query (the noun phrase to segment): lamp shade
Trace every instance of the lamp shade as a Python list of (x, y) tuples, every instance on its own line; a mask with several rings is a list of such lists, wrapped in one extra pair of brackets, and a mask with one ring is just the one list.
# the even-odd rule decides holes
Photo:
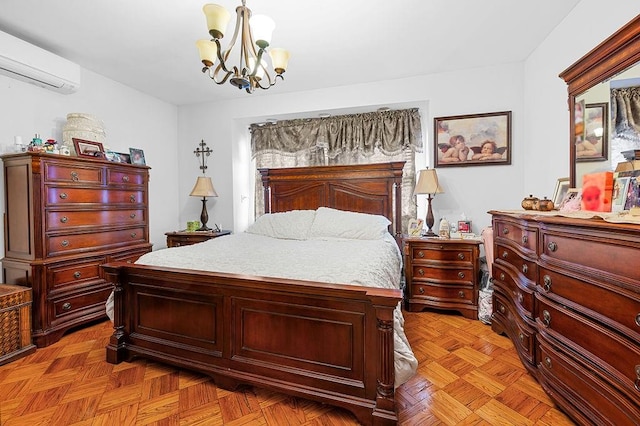
[(419, 172), (419, 176), (414, 190), (414, 194), (431, 194), (442, 193), (444, 192), (440, 186), (438, 180), (437, 174), (435, 169), (424, 169)]
[(210, 34), (215, 38), (223, 38), (226, 28), (231, 17), (229, 13), (223, 6), (215, 4), (207, 4), (203, 6), (203, 11), (206, 16), (207, 24)]
[(203, 176), (197, 177), (197, 181), (190, 194), (190, 196), (207, 197), (217, 197), (218, 195), (215, 190), (212, 183), (211, 178)]

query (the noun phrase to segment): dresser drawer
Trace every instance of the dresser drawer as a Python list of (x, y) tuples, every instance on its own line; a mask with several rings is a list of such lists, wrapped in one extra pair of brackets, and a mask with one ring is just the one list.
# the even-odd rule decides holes
[(503, 269), (501, 265), (494, 263), (493, 268), (494, 280), (498, 281), (493, 283), (495, 284), (499, 282), (504, 291), (509, 297), (512, 300), (520, 314), (526, 316), (531, 319), (533, 319), (534, 306), (534, 290), (521, 287), (516, 279), (512, 276), (510, 271)]
[(579, 420), (583, 424), (592, 424), (618, 426), (636, 426), (640, 415), (640, 410), (637, 404), (640, 392), (636, 390), (631, 395), (631, 401), (623, 394), (593, 372), (592, 368), (576, 361), (573, 355), (566, 355), (563, 351), (557, 350), (555, 346), (548, 343), (545, 338), (539, 337), (538, 342), (539, 378), (543, 385), (552, 392), (554, 396), (570, 403), (562, 406), (569, 410), (571, 416)]
[(456, 282), (454, 283), (473, 285), (475, 281), (474, 276), (474, 270), (465, 268), (447, 268), (440, 266), (424, 265), (421, 264), (412, 266), (412, 276), (414, 281), (422, 281), (427, 280), (431, 282)]
[[(616, 329), (626, 336), (636, 332), (636, 338), (640, 341), (640, 293), (631, 291), (618, 286), (613, 287), (605, 284), (576, 279), (541, 267), (539, 287), (540, 292), (549, 298), (553, 299), (591, 316), (595, 313), (599, 314), (602, 321)], [(563, 298), (558, 301), (558, 297)]]
[(456, 247), (456, 246), (449, 244), (446, 246), (440, 244), (434, 243), (432, 244), (422, 244), (418, 245), (414, 244), (411, 247), (411, 259), (415, 262), (429, 261), (444, 262), (464, 262), (470, 264), (473, 262), (473, 251), (467, 246)]
[(145, 210), (141, 209), (127, 209), (125, 210), (95, 210), (73, 211), (48, 211), (46, 217), (46, 231), (66, 229), (74, 227), (99, 226), (130, 225), (141, 224), (146, 221), (144, 216)]
[(536, 282), (537, 272), (537, 266), (536, 262), (530, 261), (525, 259), (517, 252), (503, 245), (497, 244), (496, 247), (496, 259), (507, 264), (512, 265), (515, 270), (525, 278), (532, 282)]
[(138, 228), (123, 229), (90, 233), (67, 235), (52, 236), (47, 239), (47, 255), (52, 256), (75, 253), (90, 250), (94, 251), (114, 247), (118, 247), (131, 244), (146, 242), (146, 230), (143, 226)]
[(126, 190), (91, 189), (85, 188), (52, 187), (46, 187), (47, 196), (46, 201), (47, 206), (59, 205), (80, 204), (140, 204), (144, 203), (144, 191)]
[(43, 164), (43, 178), (45, 183), (71, 183), (80, 185), (89, 184), (102, 184), (103, 180), (104, 172), (103, 168), (98, 166), (92, 166), (89, 164), (84, 165), (59, 163), (60, 164), (54, 164), (45, 161)]
[(500, 220), (496, 220), (494, 224), (495, 229), (494, 232), (494, 237), (497, 241), (500, 238), (508, 240), (512, 242), (516, 245), (526, 250), (535, 252), (537, 244), (538, 233), (538, 229), (528, 229), (517, 223)]
[(411, 289), (413, 297), (424, 298), (440, 301), (446, 301), (460, 303), (466, 303), (473, 304), (474, 300), (473, 287), (448, 286), (436, 285), (424, 283), (417, 283), (412, 285)]
[(518, 354), (528, 368), (535, 366), (535, 328), (531, 325), (515, 311), (511, 303), (508, 295), (502, 293), (500, 289), (496, 288), (493, 298), (493, 304), (495, 320), (504, 326), (506, 334), (511, 338), (512, 342), (516, 345)]
[(623, 281), (640, 280), (640, 270), (637, 266), (639, 248), (620, 240), (614, 245), (610, 239), (602, 240), (587, 236), (573, 234), (569, 235), (560, 233), (545, 233), (542, 237), (542, 246), (543, 254), (555, 263), (588, 276), (596, 275), (601, 276), (605, 273)]
[(129, 263), (133, 263), (138, 260), (139, 257), (151, 251), (151, 244), (149, 244), (144, 248), (139, 248), (134, 250), (130, 250), (119, 252), (115, 254), (108, 256), (107, 262), (113, 262), (120, 261)]
[(51, 266), (47, 268), (48, 283), (50, 294), (54, 294), (58, 291), (67, 291), (87, 284), (88, 282), (101, 280), (100, 271), (100, 265), (105, 262), (105, 257), (95, 257), (90, 259), (79, 261), (72, 263), (67, 263), (57, 266)]
[(70, 317), (79, 314), (85, 315), (92, 311), (94, 312), (102, 310), (106, 318), (106, 311), (105, 304), (112, 290), (110, 286), (97, 289), (54, 300), (53, 305), (54, 316), (55, 320), (66, 320), (66, 317)]
[(602, 372), (606, 372), (609, 380), (613, 382), (619, 382), (629, 394), (636, 394), (640, 398), (640, 392), (634, 388), (635, 384), (639, 379), (638, 375), (640, 368), (640, 347), (637, 341), (633, 342), (593, 321), (543, 297), (539, 297), (537, 304), (537, 320), (541, 333), (551, 337), (589, 361), (597, 359)]
[(113, 169), (109, 169), (107, 172), (107, 185), (114, 186), (140, 186), (146, 184), (146, 179), (147, 173), (141, 172), (137, 170)]

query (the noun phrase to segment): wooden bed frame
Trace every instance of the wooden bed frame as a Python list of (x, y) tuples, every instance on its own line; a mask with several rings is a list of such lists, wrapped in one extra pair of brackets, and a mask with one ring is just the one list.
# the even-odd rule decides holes
[[(106, 349), (106, 360), (112, 364), (140, 357), (211, 375), (218, 386), (232, 390), (243, 383), (342, 407), (352, 412), (364, 425), (397, 424), (394, 385), (394, 346), (393, 311), (402, 297), (400, 290), (381, 289), (356, 286), (146, 266), (118, 262), (104, 265), (105, 276), (114, 286), (114, 332)], [(265, 190), (265, 211), (274, 212), (296, 209), (315, 209), (321, 206), (384, 215), (393, 221), (393, 232), (398, 238), (401, 232), (400, 186), (404, 162), (352, 166), (334, 166), (260, 170)]]

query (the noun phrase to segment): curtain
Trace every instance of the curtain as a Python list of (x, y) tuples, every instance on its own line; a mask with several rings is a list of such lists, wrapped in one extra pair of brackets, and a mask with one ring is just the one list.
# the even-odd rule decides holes
[(631, 87), (615, 89), (611, 89), (611, 116), (614, 129), (614, 135), (619, 138), (631, 140), (640, 144), (640, 86)]
[[(296, 167), (323, 165), (345, 165), (375, 163), (394, 161), (406, 161), (403, 171), (402, 190), (402, 206), (403, 230), (405, 231), (409, 220), (416, 217), (416, 201), (412, 191), (415, 185), (415, 152), (421, 152), (423, 147), (420, 115), (417, 108), (404, 110), (384, 111), (319, 118), (296, 119), (264, 124), (254, 124), (250, 125), (252, 154), (257, 168)], [(264, 213), (261, 178), (256, 169), (255, 213), (257, 217)]]

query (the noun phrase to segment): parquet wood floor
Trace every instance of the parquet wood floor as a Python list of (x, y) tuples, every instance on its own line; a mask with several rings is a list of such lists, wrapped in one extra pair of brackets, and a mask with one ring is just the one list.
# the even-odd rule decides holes
[[(57, 343), (11, 363), (0, 367), (0, 426), (52, 425), (56, 426), (149, 425), (223, 425), (326, 426), (358, 425), (349, 412), (314, 402), (250, 387), (231, 392), (220, 389), (207, 377), (143, 360), (115, 365), (105, 363), (105, 348), (112, 330), (110, 321), (106, 321), (69, 333)], [(521, 364), (510, 340), (492, 332), (490, 326), (455, 315), (430, 312), (414, 313), (405, 312), (406, 332), (419, 363), (418, 375), (397, 390), (399, 425), (574, 425), (555, 406)]]

